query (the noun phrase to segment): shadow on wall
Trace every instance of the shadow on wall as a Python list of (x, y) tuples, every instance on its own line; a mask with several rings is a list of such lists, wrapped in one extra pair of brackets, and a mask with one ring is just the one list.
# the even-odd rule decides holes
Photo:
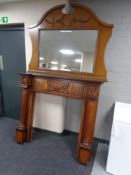
[(83, 101), (74, 99), (68, 98), (66, 98), (65, 114), (65, 129), (70, 130), (74, 132), (79, 132), (80, 124), (80, 119), (82, 106), (82, 102)]
[(113, 104), (109, 110), (107, 112), (106, 116), (103, 118), (105, 119), (104, 123), (107, 123), (105, 124), (109, 126), (105, 127), (106, 129), (106, 134), (107, 138), (111, 139), (110, 138), (110, 136), (112, 125), (114, 112), (114, 108), (115, 104)]

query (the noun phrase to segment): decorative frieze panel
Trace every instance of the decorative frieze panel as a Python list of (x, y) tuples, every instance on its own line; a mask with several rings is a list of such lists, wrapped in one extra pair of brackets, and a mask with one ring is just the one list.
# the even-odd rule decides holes
[(78, 81), (66, 80), (62, 80), (64, 79), (59, 80), (55, 79), (56, 80), (46, 78), (42, 78), (36, 77), (35, 78), (30, 76), (22, 76), (20, 79), (20, 80), (22, 87), (27, 88), (31, 87), (32, 90), (47, 93), (58, 95), (60, 94), (64, 96), (70, 96), (82, 99), (83, 98), (88, 98), (86, 97), (93, 98), (98, 98), (99, 94), (99, 87), (97, 84), (89, 83), (82, 83)]
[(66, 94), (68, 92), (68, 88), (69, 84), (68, 81), (61, 81), (53, 80), (49, 80), (48, 83), (48, 91), (51, 92), (58, 92)]
[(37, 78), (38, 79), (33, 79), (32, 85), (32, 89), (34, 89), (36, 91), (40, 91), (44, 90), (44, 91), (48, 89), (48, 80), (47, 79), (43, 79)]
[(72, 84), (72, 81), (69, 85), (68, 92), (69, 95), (72, 95), (82, 98), (86, 96), (86, 86), (82, 84), (78, 83), (74, 83), (74, 81)]

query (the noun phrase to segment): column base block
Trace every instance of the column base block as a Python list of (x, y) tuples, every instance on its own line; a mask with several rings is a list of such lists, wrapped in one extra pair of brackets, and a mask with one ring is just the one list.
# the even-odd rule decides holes
[(79, 162), (85, 165), (88, 165), (86, 164), (90, 161), (91, 155), (91, 153), (90, 149), (82, 147), (80, 147), (79, 150), (78, 154), (78, 158)]
[(16, 130), (16, 141), (18, 144), (22, 144), (22, 143), (26, 142), (26, 140), (27, 128), (23, 128), (17, 127)]

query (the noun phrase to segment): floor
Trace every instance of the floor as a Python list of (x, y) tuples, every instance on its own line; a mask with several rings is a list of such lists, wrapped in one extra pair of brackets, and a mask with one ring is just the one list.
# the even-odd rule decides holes
[[(72, 134), (66, 133), (62, 134), (62, 135), (49, 132), (45, 132), (36, 130), (34, 130), (33, 135), (33, 140), (32, 142), (20, 145), (15, 143), (15, 128), (18, 122), (17, 120), (7, 118), (3, 117), (4, 118), (0, 118), (0, 134), (0, 149), (0, 175), (110, 175), (105, 172), (106, 154), (107, 156), (108, 146), (105, 144), (100, 144), (94, 143), (93, 148), (93, 155), (90, 163), (86, 166), (78, 163), (75, 158), (75, 147), (77, 138), (76, 134)], [(96, 148), (98, 144), (98, 149)], [(96, 152), (97, 149), (97, 154)]]
[(96, 157), (95, 155), (95, 160), (93, 166), (92, 172), (91, 175), (111, 175), (105, 171), (106, 169), (106, 164), (108, 152), (108, 145), (106, 144), (99, 144), (97, 150)]

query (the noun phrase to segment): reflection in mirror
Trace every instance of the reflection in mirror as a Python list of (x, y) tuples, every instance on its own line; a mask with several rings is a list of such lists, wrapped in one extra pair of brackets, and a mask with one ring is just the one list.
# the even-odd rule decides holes
[(97, 30), (40, 30), (40, 41), (39, 46), (40, 44), (39, 57), (39, 68), (55, 70), (72, 71), (83, 72), (87, 72), (92, 73), (93, 71), (95, 57), (95, 53), (97, 38)]

